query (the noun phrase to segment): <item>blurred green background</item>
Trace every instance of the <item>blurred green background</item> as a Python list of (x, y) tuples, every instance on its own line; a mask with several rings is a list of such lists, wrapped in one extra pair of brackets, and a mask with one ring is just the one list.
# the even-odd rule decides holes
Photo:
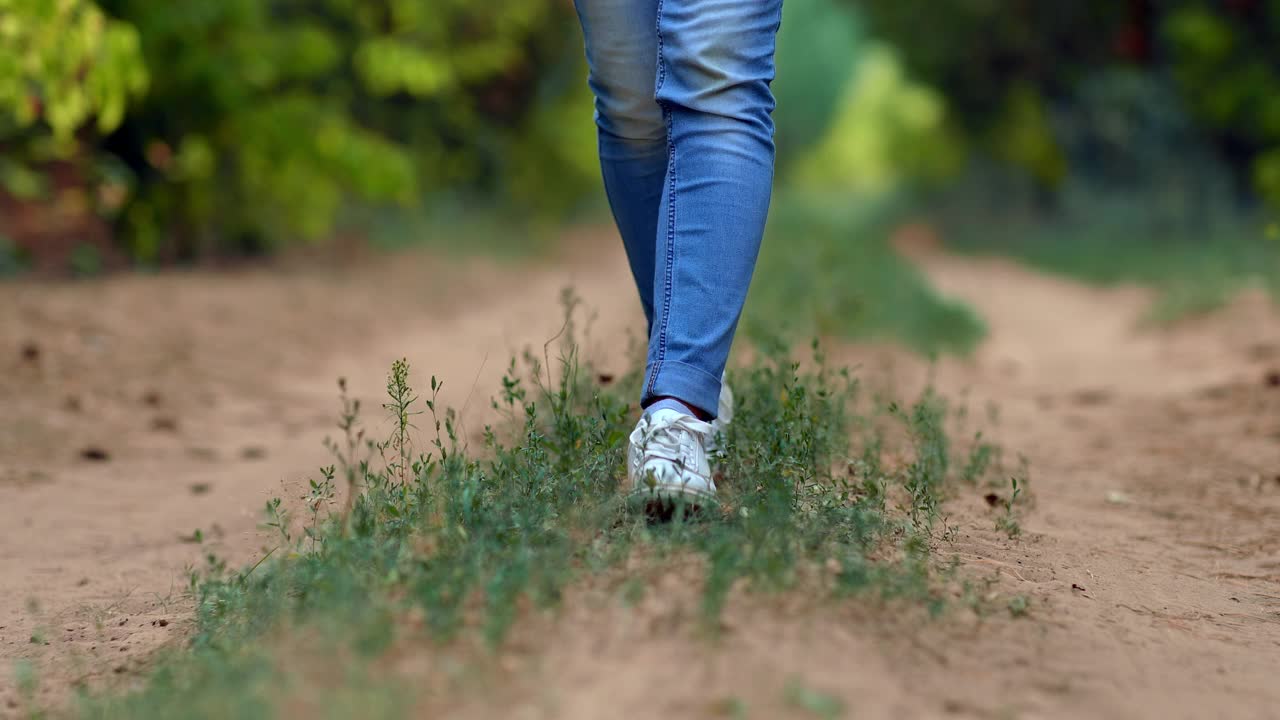
[[(426, 228), (476, 215), (511, 217), (513, 228), (545, 226), (603, 208), (580, 34), (568, 0), (0, 0), (0, 274), (31, 267), (86, 272), (114, 265), (151, 265), (269, 252), (291, 243), (324, 241), (339, 231), (390, 241), (434, 234)], [(1010, 253), (1069, 270), (1102, 281), (1142, 279), (1150, 252), (1188, 259), (1165, 263), (1181, 285), (1202, 283), (1207, 252), (1216, 282), (1274, 263), (1279, 241), (1272, 221), (1280, 204), (1280, 0), (1083, 0), (1066, 4), (1009, 0), (787, 0), (778, 56), (779, 203), (798, 197), (816, 214), (844, 218), (845, 232), (828, 226), (814, 252), (885, 230), (884, 208), (933, 220), (954, 246)]]

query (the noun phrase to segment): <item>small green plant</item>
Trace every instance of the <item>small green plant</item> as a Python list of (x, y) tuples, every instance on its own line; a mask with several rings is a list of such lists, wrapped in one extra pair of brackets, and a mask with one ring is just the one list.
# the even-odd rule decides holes
[(288, 509), (284, 508), (280, 497), (274, 497), (266, 502), (263, 513), (265, 518), (263, 528), (275, 530), (280, 546), (287, 546), (291, 543), (292, 535), (290, 524), (290, 514)]
[(332, 465), (321, 469), (322, 480), (318, 481), (314, 479), (309, 479), (309, 492), (305, 499), (310, 521), (304, 529), (305, 536), (311, 543), (311, 548), (314, 552), (316, 544), (324, 541), (324, 537), (321, 533), (321, 511), (332, 504), (336, 491), (334, 481), (336, 470)]
[(39, 710), (36, 704), (36, 697), (40, 686), (39, 675), (35, 665), (29, 660), (22, 659), (14, 663), (14, 681), (23, 702), (28, 708), (27, 718), (42, 718), (48, 716)]
[(891, 405), (891, 411), (900, 416), (910, 433), (916, 453), (914, 461), (907, 468), (904, 486), (910, 497), (910, 503), (907, 509), (913, 525), (918, 529), (928, 531), (938, 516), (941, 501), (940, 486), (946, 478), (950, 461), (950, 449), (944, 426), (945, 404), (929, 389), (922, 400), (905, 412), (895, 404)]
[(1017, 478), (1010, 478), (1011, 490), (1010, 496), (1002, 501), (1004, 512), (997, 517), (996, 524), (996, 529), (1007, 534), (1010, 539), (1017, 538), (1021, 533), (1021, 527), (1015, 512), (1015, 505), (1018, 501), (1023, 490)]
[(1030, 604), (1030, 599), (1025, 595), (1019, 594), (1010, 598), (1007, 604), (1008, 609), (1011, 615), (1016, 618), (1025, 616), (1029, 612)]
[(787, 685), (785, 692), (785, 697), (788, 703), (795, 707), (824, 720), (835, 720), (844, 716), (846, 711), (846, 705), (840, 698), (811, 688), (802, 683), (798, 678), (793, 678)]
[(986, 476), (991, 467), (1000, 465), (1000, 450), (998, 446), (984, 440), (983, 433), (978, 431), (975, 436), (965, 465), (960, 475), (960, 480), (966, 484), (973, 485)]
[[(408, 384), (409, 367), (406, 359), (394, 361), (388, 380), (386, 389), (389, 401), (382, 406), (393, 417), (393, 431), (389, 439), (378, 446), (388, 473), (403, 486), (410, 482), (412, 445), (409, 432), (414, 428), (412, 417), (423, 413), (411, 409), (419, 399)], [(433, 395), (439, 391), (439, 384), (433, 376), (430, 383)], [(427, 405), (434, 413), (434, 401), (428, 401)], [(391, 453), (391, 458), (387, 457), (387, 452)]]
[(359, 427), (360, 401), (349, 396), (346, 378), (339, 378), (338, 384), (341, 407), (339, 415), (338, 429), (342, 432), (344, 443), (340, 445), (330, 437), (325, 437), (324, 446), (334, 457), (341, 468), (347, 490), (343, 515), (349, 513), (360, 491), (360, 481), (369, 471), (368, 457), (374, 445), (366, 439), (364, 428)]

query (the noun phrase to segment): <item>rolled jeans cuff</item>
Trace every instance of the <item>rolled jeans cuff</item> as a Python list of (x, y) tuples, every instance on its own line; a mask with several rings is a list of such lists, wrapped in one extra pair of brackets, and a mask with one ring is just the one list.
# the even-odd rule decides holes
[(676, 361), (662, 361), (655, 378), (647, 386), (641, 402), (644, 407), (661, 397), (672, 397), (703, 411), (713, 418), (717, 415), (721, 388), (721, 378), (689, 365)]

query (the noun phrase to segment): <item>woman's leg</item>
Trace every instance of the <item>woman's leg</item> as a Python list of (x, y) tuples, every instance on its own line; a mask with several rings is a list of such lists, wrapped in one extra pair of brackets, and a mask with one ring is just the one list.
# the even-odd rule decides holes
[(771, 82), (774, 74), (774, 48), (783, 0), (576, 0), (586, 39), (591, 88), (595, 94), (601, 158), (606, 187), (650, 326), (650, 347), (642, 404), (648, 408), (631, 435), (627, 467), (636, 499), (662, 505), (678, 500), (700, 505), (716, 493), (707, 456), (707, 443), (716, 428), (688, 413), (709, 417), (717, 412), (723, 372), (757, 258), (770, 198), (774, 159)]
[(605, 185), (651, 330), (643, 404), (665, 397), (676, 398), (712, 416), (717, 410), (721, 378), (759, 250), (771, 192), (774, 158), (771, 83), (776, 32), (781, 16), (781, 0), (575, 0), (586, 39)]
[(666, 169), (659, 207), (654, 277), (653, 316), (643, 403), (662, 397), (674, 397), (714, 417), (722, 376), (759, 252), (771, 195), (774, 161), (771, 82), (774, 76), (775, 39), (781, 16), (782, 0), (658, 0), (656, 98), (661, 109), (666, 135)]
[(655, 254), (659, 212), (668, 162), (666, 122), (654, 95), (657, 72), (657, 21), (659, 0), (575, 0), (584, 33), (590, 74), (589, 83), (595, 97), (600, 159), (608, 199), (627, 252), (628, 258), (650, 328), (654, 319)]

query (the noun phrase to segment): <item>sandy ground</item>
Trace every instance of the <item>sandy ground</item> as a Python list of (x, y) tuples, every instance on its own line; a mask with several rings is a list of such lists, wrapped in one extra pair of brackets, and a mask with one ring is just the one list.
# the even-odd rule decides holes
[[(740, 704), (754, 717), (811, 717), (787, 699), (789, 687), (803, 686), (842, 699), (850, 717), (1280, 717), (1280, 390), (1267, 377), (1280, 369), (1280, 316), (1260, 297), (1245, 296), (1223, 313), (1158, 330), (1139, 327), (1147, 296), (1138, 290), (1101, 291), (1034, 273), (1006, 262), (963, 259), (932, 251), (917, 259), (940, 288), (977, 306), (992, 335), (971, 360), (947, 360), (932, 369), (892, 348), (844, 346), (834, 356), (915, 388), (930, 371), (945, 394), (998, 410), (997, 440), (1030, 459), (1032, 502), (1016, 542), (994, 531), (992, 512), (976, 492), (948, 506), (954, 539), (939, 546), (995, 597), (1028, 596), (1026, 618), (956, 612), (931, 622), (912, 613), (791, 598), (734, 597), (716, 642), (697, 635), (696, 595), (679, 567), (651, 578), (658, 591), (634, 608), (622, 608), (605, 580), (573, 592), (557, 619), (531, 622), (476, 691), (446, 708), (457, 717), (730, 717)], [(212, 551), (239, 563), (261, 551), (260, 508), (272, 495), (291, 499), (327, 457), (320, 443), (333, 429), (339, 375), (373, 408), (389, 362), (407, 356), (421, 381), (430, 373), (446, 379), (444, 401), (479, 417), (512, 352), (544, 344), (560, 328), (559, 290), (571, 284), (596, 315), (588, 351), (621, 368), (639, 318), (621, 252), (607, 234), (589, 233), (570, 242), (573, 260), (519, 268), (441, 260), (425, 255), (259, 272), (119, 277), (82, 283), (0, 285), (0, 659), (0, 715), (23, 708), (11, 668), (20, 659), (38, 668), (40, 703), (66, 698), (76, 685), (132, 678), (158, 648), (181, 641), (190, 625), (183, 572)], [(431, 657), (408, 654), (402, 672), (431, 672)]]

